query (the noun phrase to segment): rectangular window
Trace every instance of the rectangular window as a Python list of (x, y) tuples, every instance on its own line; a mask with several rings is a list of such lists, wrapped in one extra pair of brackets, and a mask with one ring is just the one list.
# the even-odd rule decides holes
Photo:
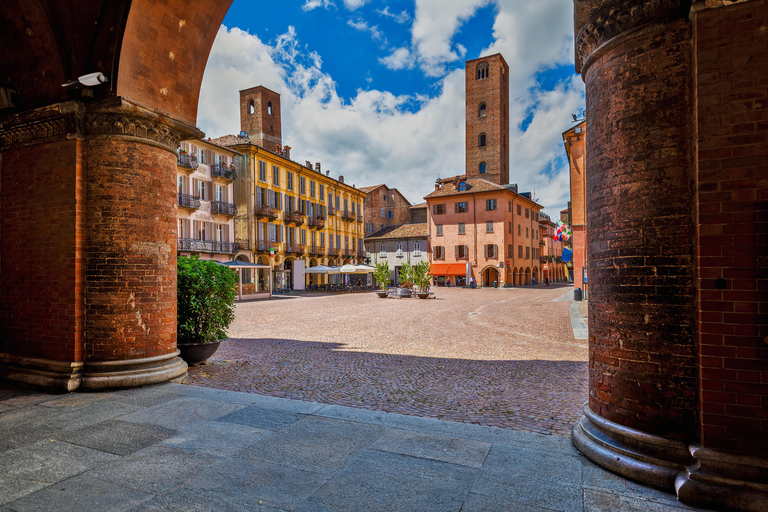
[(529, 238), (529, 229), (530, 228), (526, 227), (526, 238)]
[(512, 244), (508, 244), (508, 257), (512, 258), (514, 255), (513, 246)]
[(414, 242), (414, 246), (413, 253), (414, 256), (419, 256), (421, 255), (420, 242)]
[(385, 208), (381, 208), (381, 217), (385, 217), (386, 216), (386, 212)]
[(215, 193), (216, 201), (223, 202), (225, 202), (224, 192), (224, 188), (220, 185), (216, 185), (215, 188)]
[(302, 176), (299, 179), (299, 191), (300, 195), (306, 195), (306, 178)]
[(444, 204), (439, 204), (433, 205), (433, 215), (438, 215), (445, 214), (446, 212), (445, 204), (443, 203)]
[(539, 238), (539, 234), (538, 230), (535, 231), (536, 237), (537, 241)]
[(530, 247), (526, 247), (526, 250), (525, 259), (530, 259)]
[(529, 218), (529, 210), (527, 207), (525, 210), (525, 218)]
[(494, 230), (494, 225), (493, 221), (486, 221), (486, 233), (492, 233)]
[(485, 247), (486, 258), (496, 258), (498, 257), (497, 252), (497, 246), (494, 244), (486, 244)]
[(468, 203), (466, 202), (459, 202), (455, 203), (455, 212), (458, 213), (463, 213), (468, 211)]
[(512, 202), (510, 201), (508, 201), (508, 211), (511, 212), (512, 212)]
[(318, 189), (319, 195), (318, 193), (320, 202), (324, 202), (324, 184), (319, 184), (319, 191)]
[(305, 229), (301, 229), (301, 243), (302, 245), (306, 245), (306, 231)]
[(523, 247), (524, 246), (520, 245), (518, 247), (518, 258), (522, 259), (523, 257)]
[(328, 207), (331, 208), (333, 207), (333, 197), (331, 193), (329, 191), (328, 196)]
[(458, 259), (466, 259), (469, 257), (468, 250), (468, 246), (464, 245), (457, 245), (459, 246), (455, 246), (455, 257)]
[(465, 234), (465, 223), (458, 223), (458, 234), (462, 235)]
[(402, 254), (403, 246), (402, 242), (397, 242), (396, 245), (396, 250), (400, 255)]
[(264, 182), (266, 182), (266, 162), (259, 160), (259, 181)]
[(349, 248), (349, 238), (350, 237), (346, 236), (344, 238), (344, 245), (346, 250), (350, 249)]
[(512, 234), (513, 230), (512, 232), (512, 222), (510, 222), (512, 221), (508, 222), (508, 233), (511, 234)]
[(521, 205), (518, 204), (517, 207), (517, 214), (520, 215), (521, 215)]
[(325, 247), (325, 233), (321, 232), (320, 235), (320, 245), (321, 247)]
[(339, 234), (337, 235), (336, 236), (336, 244), (337, 248), (341, 248), (341, 235)]
[(497, 209), (496, 208), (496, 199), (487, 199), (486, 202), (486, 210), (488, 211)]
[(522, 225), (518, 224), (518, 236), (521, 236), (521, 226)]
[(315, 183), (314, 181), (310, 181), (310, 196), (311, 198), (315, 198)]
[(443, 259), (445, 258), (445, 254), (444, 247), (442, 246), (435, 246), (434, 249), (434, 258), (437, 259)]
[(438, 224), (437, 226), (436, 224), (436, 236), (442, 236), (443, 234), (443, 226), (442, 224)]
[(273, 185), (275, 186), (279, 186), (280, 184), (280, 176), (279, 167), (275, 165), (273, 165), (273, 176), (272, 174), (273, 181)]
[(288, 191), (293, 191), (293, 173), (289, 171), (287, 171), (287, 177), (286, 182)]
[(386, 217), (389, 219), (393, 219), (394, 218), (394, 214), (393, 210), (388, 210), (387, 213)]
[(380, 246), (379, 256), (382, 257), (386, 257), (386, 245), (385, 243), (381, 243)]

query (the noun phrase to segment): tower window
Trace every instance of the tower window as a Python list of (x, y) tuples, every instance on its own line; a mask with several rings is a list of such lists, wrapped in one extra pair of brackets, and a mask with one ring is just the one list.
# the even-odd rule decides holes
[(476, 75), (477, 79), (478, 80), (488, 78), (489, 74), (489, 66), (487, 62), (483, 62), (479, 64), (478, 63)]
[(254, 100), (250, 100), (249, 104), (248, 111), (250, 115), (254, 114), (255, 110)]
[(486, 134), (482, 133), (484, 134), (480, 134), (479, 139), (479, 144), (478, 142), (479, 147), (485, 147), (487, 142), (487, 139)]
[(485, 162), (481, 162), (479, 166), (479, 170), (480, 174), (485, 174), (486, 172), (486, 164)]
[(273, 110), (272, 103), (270, 102), (268, 102), (267, 108), (267, 112), (269, 115), (273, 115)]
[(485, 117), (487, 108), (486, 107), (486, 103), (481, 103), (479, 106), (479, 117)]

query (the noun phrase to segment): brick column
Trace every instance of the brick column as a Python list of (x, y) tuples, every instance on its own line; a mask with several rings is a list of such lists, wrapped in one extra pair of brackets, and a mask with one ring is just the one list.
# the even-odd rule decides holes
[(186, 375), (186, 365), (178, 356), (176, 345), (176, 151), (180, 137), (196, 132), (194, 128), (119, 98), (89, 106), (85, 122), (86, 138), (86, 206), (85, 361), (82, 385), (87, 388), (122, 387), (166, 381)]

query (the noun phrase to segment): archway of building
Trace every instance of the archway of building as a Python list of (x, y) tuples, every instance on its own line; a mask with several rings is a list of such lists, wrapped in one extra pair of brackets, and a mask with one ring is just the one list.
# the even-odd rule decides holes
[(539, 278), (539, 269), (538, 267), (534, 267), (532, 271), (532, 275), (533, 281), (531, 281), (536, 283), (534, 284), (540, 284), (541, 280)]
[[(163, 382), (183, 377), (187, 367), (177, 356), (174, 329), (166, 319), (176, 316), (175, 286), (151, 286), (175, 283), (175, 216), (137, 216), (134, 209), (138, 201), (147, 211), (172, 212), (176, 203), (175, 168), (178, 141), (203, 136), (195, 126), (200, 84), (213, 41), (231, 1), (198, 0), (191, 16), (188, 0), (96, 0), (81, 2), (76, 10), (65, 0), (38, 2), (7, 0), (0, 3), (2, 91), (13, 90), (14, 113), (3, 116), (1, 145), (3, 175), (0, 208), (16, 203), (41, 206), (2, 232), (2, 373), (61, 389), (118, 387)], [(591, 396), (577, 431), (608, 446), (618, 432), (640, 433), (652, 444), (648, 452), (672, 459), (666, 467), (654, 466), (637, 478), (660, 469), (666, 479), (656, 485), (672, 488), (680, 472), (679, 497), (727, 496), (707, 483), (691, 484), (685, 468), (716, 449), (719, 458), (768, 452), (765, 422), (756, 433), (747, 427), (764, 416), (747, 406), (738, 409), (746, 421), (726, 428), (701, 428), (723, 421), (717, 411), (727, 405), (706, 397), (699, 405), (706, 370), (697, 362), (719, 357), (721, 367), (737, 364), (764, 368), (764, 325), (755, 312), (741, 313), (749, 332), (737, 340), (704, 332), (694, 313), (752, 298), (750, 304), (766, 301), (757, 281), (766, 263), (749, 252), (738, 280), (731, 277), (729, 262), (700, 260), (697, 249), (703, 246), (722, 254), (741, 250), (725, 237), (705, 234), (733, 223), (699, 209), (705, 198), (715, 207), (738, 206), (748, 213), (739, 228), (758, 241), (756, 254), (763, 250), (765, 203), (740, 195), (745, 175), (756, 199), (768, 193), (755, 164), (737, 157), (759, 150), (768, 128), (758, 123), (749, 137), (722, 137), (703, 127), (738, 122), (714, 112), (738, 112), (746, 95), (764, 98), (755, 66), (764, 45), (740, 43), (738, 59), (727, 57), (741, 38), (723, 40), (717, 56), (707, 50), (707, 29), (716, 26), (762, 42), (761, 20), (767, 17), (765, 0), (730, 2), (655, 2), (590, 0), (576, 2), (576, 66), (587, 86), (587, 137), (588, 225), (587, 249), (605, 247), (592, 263), (590, 309), (610, 303), (611, 312), (590, 322), (590, 351), (603, 354), (616, 350), (616, 324), (646, 350), (643, 368), (617, 354), (615, 364), (597, 360), (591, 379), (593, 388), (613, 378), (620, 393)], [(644, 243), (639, 256), (652, 256), (671, 272), (646, 278), (654, 283), (630, 298), (623, 275), (634, 266), (648, 270), (636, 255), (633, 238), (620, 231), (630, 224), (643, 231)], [(599, 462), (621, 468), (631, 465), (604, 454), (612, 447), (595, 448), (582, 435), (578, 449)], [(109, 82), (86, 90), (65, 88), (60, 85), (94, 72), (104, 73)], [(757, 354), (738, 359), (722, 354), (736, 342)], [(63, 257), (43, 265), (31, 255), (52, 249)], [(735, 82), (745, 89), (738, 94), (722, 94), (718, 88)], [(41, 319), (27, 306), (32, 301), (49, 306)], [(721, 332), (733, 326), (724, 319), (711, 321), (712, 331)], [(715, 110), (697, 99), (715, 94), (721, 103)], [(146, 290), (139, 304), (130, 302), (130, 290)], [(27, 187), (28, 182), (48, 184), (55, 175), (58, 187)], [(697, 80), (707, 66), (719, 75)], [(529, 284), (532, 272), (526, 267), (520, 284)], [(720, 353), (705, 342), (718, 336)], [(137, 324), (134, 307), (140, 307), (146, 316)], [(669, 239), (688, 241), (669, 251)], [(24, 167), (24, 183), (11, 173)], [(641, 404), (627, 413), (623, 404)], [(628, 167), (608, 165), (626, 159)], [(734, 387), (752, 385), (735, 379)], [(645, 112), (640, 118), (626, 112)]]
[(514, 285), (514, 274), (512, 269), (508, 264), (506, 267), (505, 280), (505, 282), (506, 286), (510, 287)]
[[(320, 274), (305, 274), (305, 278), (306, 280), (305, 285), (310, 289), (315, 286), (323, 283), (324, 279), (324, 275)], [(319, 264), (317, 258), (310, 258), (309, 260), (308, 267), (318, 266)]]
[(269, 257), (265, 255), (261, 255), (257, 257), (257, 263), (266, 265), (270, 265)]
[(243, 254), (239, 254), (235, 259), (237, 261), (246, 262), (250, 262), (249, 258), (247, 255)]
[(498, 287), (499, 275), (498, 269), (494, 266), (488, 266), (483, 269), (481, 273), (484, 287), (493, 287), (495, 282)]

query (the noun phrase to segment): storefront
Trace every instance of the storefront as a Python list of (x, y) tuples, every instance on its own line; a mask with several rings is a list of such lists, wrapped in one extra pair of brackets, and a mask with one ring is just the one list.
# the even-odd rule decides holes
[(238, 274), (238, 300), (262, 299), (271, 297), (270, 279), (270, 266), (261, 264), (255, 264), (238, 260), (227, 262), (218, 263), (228, 267)]
[(430, 274), (433, 278), (433, 284), (436, 286), (467, 286), (467, 272), (468, 274), (467, 264), (461, 263), (452, 263), (448, 264), (445, 263), (441, 264), (434, 264), (430, 265)]

